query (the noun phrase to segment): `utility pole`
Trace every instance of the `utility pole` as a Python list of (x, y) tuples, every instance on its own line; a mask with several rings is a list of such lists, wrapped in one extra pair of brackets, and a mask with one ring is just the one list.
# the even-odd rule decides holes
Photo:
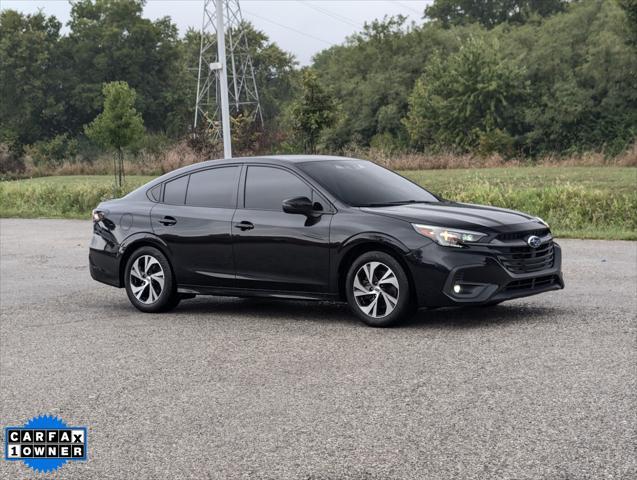
[(194, 120), (194, 129), (203, 126), (214, 140), (223, 140), (225, 158), (231, 158), (230, 115), (240, 115), (263, 126), (263, 121), (256, 81), (240, 7), (239, 0), (204, 0), (204, 7), (201, 36)]
[(230, 119), (228, 93), (227, 68), (225, 46), (225, 31), (223, 13), (223, 5), (222, 1), (216, 0), (217, 32), (217, 49), (220, 66), (219, 73), (220, 95), (221, 104), (222, 134), (224, 149), (224, 158), (232, 158), (230, 126)]

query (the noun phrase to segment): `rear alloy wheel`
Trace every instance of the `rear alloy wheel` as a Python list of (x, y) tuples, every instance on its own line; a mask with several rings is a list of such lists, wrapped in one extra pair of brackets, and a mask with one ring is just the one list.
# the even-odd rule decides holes
[(172, 271), (166, 257), (158, 250), (152, 247), (143, 247), (133, 253), (127, 262), (125, 274), (125, 286), (130, 301), (135, 307), (144, 312), (159, 312), (168, 310), (173, 308), (178, 304), (180, 299), (176, 292)]
[(353, 312), (368, 325), (378, 327), (384, 327), (392, 325), (404, 317), (410, 312), (409, 285), (408, 280), (403, 268), (393, 257), (383, 252), (376, 251), (361, 255), (351, 266), (346, 281), (346, 290), (348, 302)]

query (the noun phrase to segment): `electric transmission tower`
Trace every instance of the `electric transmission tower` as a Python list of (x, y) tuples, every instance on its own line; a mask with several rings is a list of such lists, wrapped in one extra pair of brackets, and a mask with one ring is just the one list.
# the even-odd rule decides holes
[(230, 115), (236, 116), (240, 115), (263, 126), (263, 120), (252, 60), (249, 53), (248, 41), (238, 0), (204, 0), (204, 8), (202, 25), (194, 122), (194, 128), (203, 127), (210, 132), (215, 140), (223, 139), (224, 147), (224, 155), (227, 159), (232, 156), (230, 139)]

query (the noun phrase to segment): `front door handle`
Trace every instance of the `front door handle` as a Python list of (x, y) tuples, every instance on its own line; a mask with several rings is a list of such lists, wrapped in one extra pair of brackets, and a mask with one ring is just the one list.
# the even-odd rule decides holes
[(165, 226), (171, 226), (176, 224), (177, 222), (177, 220), (173, 217), (169, 216), (165, 216), (163, 219), (159, 220), (159, 223), (163, 224)]
[(250, 230), (254, 228), (254, 224), (248, 221), (243, 221), (234, 225), (235, 227), (240, 229), (243, 231)]

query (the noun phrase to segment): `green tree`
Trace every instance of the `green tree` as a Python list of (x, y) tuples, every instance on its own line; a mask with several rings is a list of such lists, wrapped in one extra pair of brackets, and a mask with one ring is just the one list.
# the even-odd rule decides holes
[(531, 15), (548, 16), (563, 10), (567, 4), (567, 0), (491, 0), (487, 1), (481, 0), (435, 0), (433, 4), (425, 8), (425, 17), (440, 22), (446, 27), (476, 22), (487, 28), (492, 28), (497, 25), (505, 22), (514, 23), (524, 23)]
[(456, 53), (446, 58), (435, 54), (426, 66), (424, 75), (417, 82), (409, 99), (409, 112), (404, 122), (413, 143), (416, 147), (452, 148), (463, 151), (481, 148), (507, 153), (512, 148), (515, 137), (523, 132), (522, 115), (528, 92), (528, 86), (524, 78), (524, 70), (513, 62), (502, 57), (498, 43), (490, 43), (478, 38), (472, 38)]
[(537, 25), (528, 25), (507, 31), (495, 32), (500, 36), (503, 53), (506, 57), (523, 59), (526, 67), (526, 78), (531, 87), (531, 98), (524, 116), (529, 129), (525, 137), (526, 150), (533, 155), (557, 152), (570, 154), (590, 150), (603, 150), (609, 155), (620, 153), (635, 141), (637, 131), (637, 49), (629, 43), (630, 33), (625, 14), (615, 1), (608, 0), (601, 2), (590, 0), (574, 4), (568, 12), (556, 15)]
[(24, 15), (12, 10), (3, 10), (0, 14), (0, 143), (8, 144), (20, 154), (24, 145), (48, 138), (65, 131), (67, 118), (65, 114), (65, 84), (61, 81), (59, 68), (61, 57), (59, 49), (61, 24), (53, 17), (47, 17), (40, 13), (32, 15)]
[(381, 143), (393, 149), (407, 147), (409, 137), (401, 121), (407, 112), (408, 104), (407, 100), (416, 80), (421, 76), (428, 59), (437, 51), (444, 56), (453, 53), (472, 32), (477, 33), (480, 29), (477, 25), (451, 30), (444, 29), (437, 25), (429, 24), (419, 27), (406, 25), (406, 18), (398, 16), (372, 22), (366, 25), (362, 32), (352, 35), (344, 45), (334, 46), (316, 55), (313, 66), (321, 81), (338, 101), (340, 108), (338, 128), (332, 128), (324, 134), (324, 141), (329, 148), (337, 150), (353, 143), (364, 146)]
[(105, 148), (114, 150), (116, 154), (114, 161), (115, 179), (118, 187), (123, 186), (124, 169), (123, 158), (124, 150), (133, 146), (143, 138), (144, 128), (142, 117), (134, 108), (136, 92), (125, 82), (111, 82), (103, 86), (104, 102), (104, 109), (90, 124), (85, 126), (85, 133), (89, 138)]
[(336, 108), (332, 98), (321, 85), (315, 72), (307, 68), (303, 73), (302, 84), (302, 92), (300, 98), (293, 102), (290, 109), (291, 127), (297, 139), (306, 153), (316, 153), (317, 146), (320, 135), (323, 130), (330, 127), (335, 121)]
[(633, 43), (637, 44), (637, 0), (617, 0), (619, 4), (625, 12), (632, 34), (632, 39)]
[(179, 133), (184, 132), (191, 118), (175, 118), (175, 114), (185, 115), (182, 106), (188, 103), (193, 94), (189, 84), (185, 82), (186, 68), (195, 65), (184, 65), (177, 27), (167, 16), (153, 21), (143, 17), (144, 0), (81, 0), (72, 3), (69, 36), (64, 38), (63, 48), (68, 57), (67, 66), (73, 74), (69, 81), (72, 89), (70, 93), (71, 117), (76, 132), (94, 117), (100, 109), (102, 84), (114, 81), (126, 81), (137, 93), (136, 105), (149, 129), (153, 131), (178, 130), (175, 124), (183, 125)]

